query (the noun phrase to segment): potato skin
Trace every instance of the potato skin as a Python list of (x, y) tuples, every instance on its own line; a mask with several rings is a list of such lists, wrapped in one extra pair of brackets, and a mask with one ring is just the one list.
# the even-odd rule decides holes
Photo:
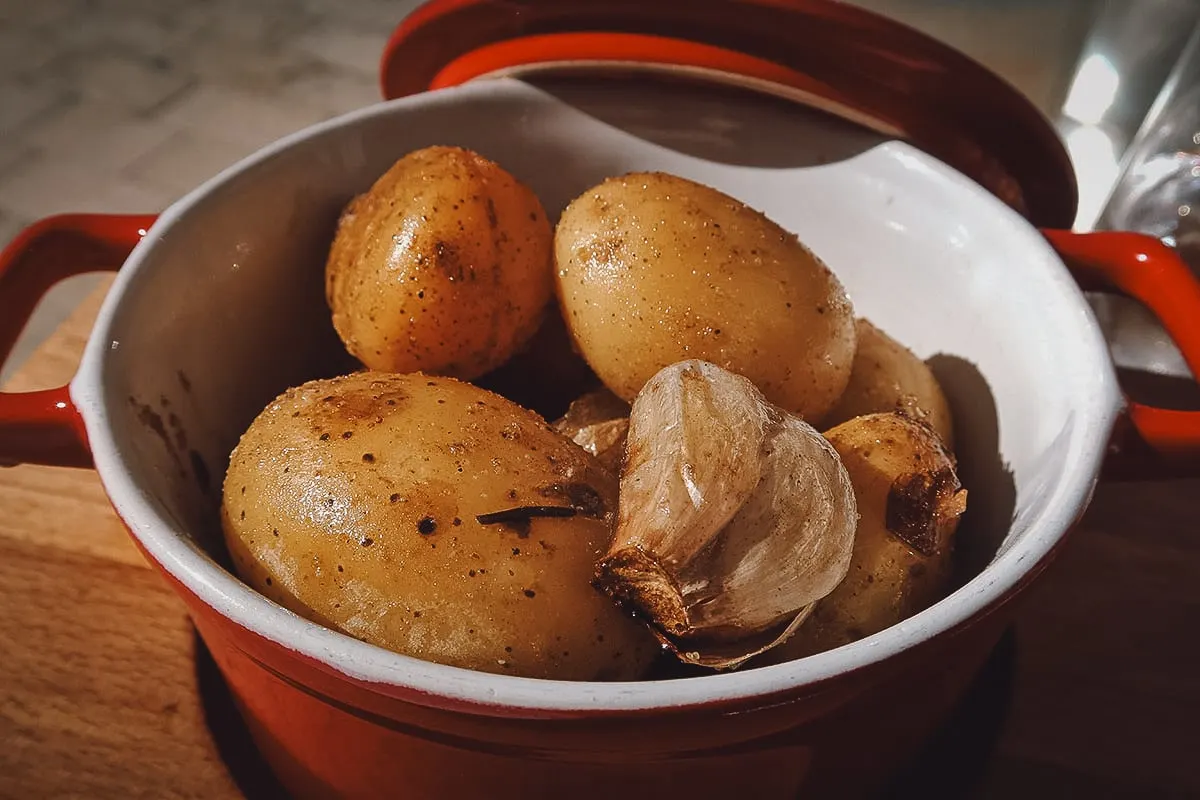
[[(833, 592), (818, 602), (811, 616), (788, 641), (769, 654), (772, 664), (832, 649), (880, 631), (928, 607), (944, 595), (951, 575), (953, 538), (967, 499), (955, 473), (953, 461), (932, 429), (924, 423), (894, 412), (857, 417), (824, 434), (837, 451), (853, 482), (860, 516), (849, 573)], [(906, 538), (889, 530), (889, 523)]]
[(771, 402), (806, 418), (820, 418), (841, 395), (849, 379), (855, 344), (852, 307), (840, 283), (830, 270), (793, 235), (750, 207), (709, 187), (663, 173), (638, 173), (608, 180), (575, 199), (562, 214), (554, 239), (558, 298), (579, 351), (612, 392), (628, 401), (663, 367), (690, 358), (705, 360), (748, 377)]
[(326, 265), (326, 293), (336, 330), (349, 351), (370, 369), (397, 372), (423, 371), (472, 379), (502, 364), (533, 335), (552, 296), (551, 254), (552, 232), (544, 211), (535, 194), (496, 164), (466, 149), (432, 146), (403, 156), (364, 194), (351, 201), (342, 214)]
[[(576, 445), (550, 430), (542, 419), (500, 397), (454, 379), (366, 372), (308, 383), (285, 392), (259, 415), (234, 450), (224, 484), (223, 527), (236, 570), (250, 586), (298, 614), (379, 646), (435, 662), (489, 672), (552, 679), (636, 679), (649, 667), (658, 649), (642, 625), (623, 615), (591, 585), (593, 564), (609, 544), (617, 493), (616, 477)], [(526, 527), (479, 523), (475, 516), (525, 505), (572, 505), (572, 500), (589, 511), (570, 518), (536, 518)]]
[(827, 427), (836, 426), (855, 417), (901, 409), (922, 414), (949, 449), (953, 449), (953, 422), (947, 399), (928, 365), (902, 344), (864, 318), (856, 321), (857, 347), (849, 383), (841, 397), (822, 422)]

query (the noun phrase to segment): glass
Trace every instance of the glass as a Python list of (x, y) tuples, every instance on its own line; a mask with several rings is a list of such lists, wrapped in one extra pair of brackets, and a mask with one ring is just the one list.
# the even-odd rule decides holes
[[(1200, 276), (1200, 26), (1195, 27), (1175, 67), (1128, 150), (1120, 174), (1097, 223), (1096, 229), (1129, 230), (1153, 235), (1178, 251), (1185, 261)], [(1108, 338), (1116, 365), (1162, 375), (1189, 377), (1191, 373), (1177, 349), (1150, 312), (1134, 301), (1108, 295), (1091, 295), (1089, 299)]]

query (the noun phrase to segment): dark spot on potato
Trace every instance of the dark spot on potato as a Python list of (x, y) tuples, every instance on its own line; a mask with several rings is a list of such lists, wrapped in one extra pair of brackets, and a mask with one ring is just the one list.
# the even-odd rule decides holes
[(422, 535), (431, 535), (437, 530), (437, 524), (434, 518), (430, 516), (426, 516), (417, 522), (417, 530)]
[(511, 552), (513, 556), (519, 556), (521, 552), (519, 548), (518, 548), (513, 547)]
[(271, 577), (266, 577), (265, 579), (265, 583), (268, 587), (269, 586), (273, 585), (273, 581)]
[(476, 575), (476, 570), (473, 569), (468, 571), (469, 578), (470, 577), (475, 577)]
[(418, 299), (423, 299), (424, 297), (424, 291), (420, 290), (417, 295)]
[(506, 646), (504, 649), (506, 653), (512, 653), (514, 649), (510, 646)]
[(321, 441), (325, 441), (329, 440), (331, 434), (327, 433), (322, 433), (319, 437), (320, 442)]
[(953, 469), (946, 467), (933, 472), (921, 472), (902, 475), (895, 480), (889, 490), (886, 507), (885, 525), (890, 532), (918, 553), (929, 557), (937, 554), (943, 544), (940, 540), (948, 524), (956, 520), (965, 511), (966, 495)]
[(533, 598), (536, 596), (536, 592), (531, 589), (524, 589), (523, 594), (528, 598)]
[(277, 528), (272, 529), (272, 534), (275, 538), (279, 536), (279, 532)]
[(245, 520), (246, 514), (244, 510), (243, 509), (240, 513), (239, 519), (241, 520)]
[(364, 537), (361, 541), (361, 546), (366, 547), (370, 547), (375, 543), (371, 537)]
[(371, 453), (364, 453), (361, 460), (365, 463), (375, 463), (375, 456)]
[(386, 402), (387, 405), (392, 406), (396, 405), (397, 403), (396, 399), (392, 398), (389, 398)]
[(585, 483), (572, 482), (570, 483), (555, 483), (538, 490), (542, 497), (561, 499), (584, 516), (596, 518), (603, 518), (607, 512), (607, 508), (602, 496), (595, 488)]
[(422, 612), (418, 610), (414, 610), (413, 613), (414, 618), (419, 618), (422, 616)]
[(544, 551), (552, 552), (556, 549), (554, 545), (547, 542), (543, 540), (539, 540), (539, 544)]
[(433, 242), (433, 250), (437, 267), (445, 273), (450, 281), (460, 281), (467, 277), (467, 271), (471, 272), (473, 278), (474, 265), (464, 265), (463, 261), (453, 244), (440, 240)]
[(507, 496), (510, 499), (517, 499), (518, 493), (515, 488), (508, 491)]
[(458, 517), (454, 517), (452, 521), (452, 525), (455, 526), (459, 526), (462, 524), (462, 520)]
[(243, 485), (240, 489), (240, 493), (241, 495), (245, 495), (247, 487)]
[(400, 501), (401, 497), (400, 493), (394, 493), (389, 496), (389, 502), (396, 503)]
[(337, 564), (337, 571), (340, 572), (344, 572), (344, 568), (343, 565), (339, 564), (338, 566)]
[(485, 209), (487, 218), (489, 225), (492, 229), (498, 228), (498, 219), (493, 200), (489, 196), (485, 202)]
[(345, 439), (349, 439), (353, 436), (353, 432), (351, 431), (344, 431), (342, 434), (342, 438)]
[(427, 384), (428, 387), (434, 387), (438, 385), (436, 381), (428, 381)]
[(192, 386), (191, 382), (183, 371), (177, 371), (177, 376), (180, 384), (184, 391), (190, 393)]

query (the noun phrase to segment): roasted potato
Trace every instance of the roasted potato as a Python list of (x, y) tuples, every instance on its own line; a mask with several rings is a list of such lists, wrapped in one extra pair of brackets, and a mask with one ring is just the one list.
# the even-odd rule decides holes
[(249, 585), (298, 614), (371, 643), (426, 660), (488, 672), (553, 679), (636, 679), (651, 665), (658, 648), (642, 625), (623, 615), (591, 585), (593, 564), (609, 545), (617, 500), (617, 477), (576, 445), (550, 429), (540, 417), (477, 387), (448, 378), (363, 372), (343, 377), (310, 382), (281, 394), (250, 426), (232, 454), (224, 483), (223, 530), (236, 570)]
[(923, 417), (938, 434), (949, 449), (953, 449), (953, 424), (948, 402), (930, 368), (907, 348), (865, 319), (857, 319), (857, 346), (849, 384), (835, 406), (824, 418), (823, 424), (828, 427), (836, 426), (855, 417), (873, 413), (903, 410), (911, 415)]
[(552, 296), (551, 253), (552, 232), (544, 211), (535, 194), (496, 164), (471, 151), (449, 147), (430, 147), (404, 156), (343, 211), (326, 264), (326, 292), (336, 330), (351, 353), (370, 369), (397, 372), (423, 371), (473, 379), (502, 364), (535, 333)]
[(607, 387), (628, 402), (659, 369), (686, 359), (703, 359), (748, 377), (772, 403), (806, 418), (817, 419), (831, 408), (848, 383), (856, 342), (851, 304), (834, 274), (790, 233), (755, 210), (711, 188), (665, 173), (641, 173), (610, 179), (582, 194), (563, 212), (554, 237), (557, 291), (566, 321), (580, 351)]
[(860, 516), (849, 571), (837, 588), (817, 603), (810, 617), (787, 642), (767, 654), (769, 662), (776, 663), (831, 649), (880, 631), (926, 608), (945, 594), (950, 575), (953, 538), (968, 498), (956, 475), (954, 462), (928, 424), (897, 413), (880, 413), (855, 418), (827, 432), (826, 437), (838, 452), (853, 484)]

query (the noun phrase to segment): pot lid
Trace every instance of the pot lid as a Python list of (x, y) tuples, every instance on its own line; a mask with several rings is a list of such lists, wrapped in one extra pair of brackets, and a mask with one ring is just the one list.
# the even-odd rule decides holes
[(874, 13), (834, 0), (449, 0), (433, 0), (419, 7), (395, 29), (381, 60), (383, 96), (392, 99), (497, 75), (578, 74), (660, 80), (717, 82), (794, 101), (826, 111), (889, 138), (905, 140), (970, 177), (1040, 227), (1071, 228), (1076, 212), (1077, 190), (1071, 161), (1053, 126), (1020, 91), (966, 55), (922, 33)]

